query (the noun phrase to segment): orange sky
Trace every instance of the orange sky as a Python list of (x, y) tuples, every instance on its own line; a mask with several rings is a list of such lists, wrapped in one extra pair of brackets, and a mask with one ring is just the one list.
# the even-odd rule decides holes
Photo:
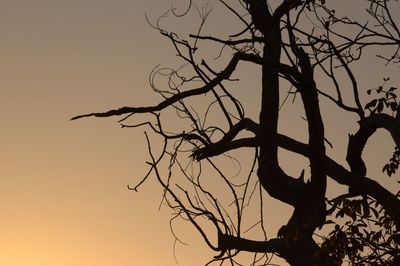
[[(137, 182), (146, 169), (143, 163), (147, 158), (140, 140), (143, 134), (120, 129), (118, 125), (110, 121), (90, 120), (69, 122), (71, 116), (97, 108), (102, 109), (120, 105), (150, 101), (136, 91), (147, 87), (147, 76), (159, 58), (163, 58), (161, 51), (146, 48), (159, 35), (146, 25), (144, 13), (153, 9), (155, 1), (6, 1), (0, 0), (1, 75), (0, 120), (0, 266), (41, 266), (162, 265), (174, 265), (173, 241), (169, 234), (168, 214), (166, 210), (157, 211), (160, 200), (161, 190), (149, 183), (140, 194), (129, 192), (125, 185)], [(180, 254), (188, 253), (185, 247), (180, 247)]]
[[(143, 15), (146, 11), (151, 19), (158, 17), (170, 6), (170, 1), (144, 0), (0, 0), (0, 266), (87, 266), (176, 265), (173, 253), (173, 241), (168, 222), (171, 215), (166, 207), (158, 211), (162, 190), (151, 181), (147, 183), (136, 193), (126, 190), (126, 184), (136, 184), (147, 170), (144, 163), (148, 158), (142, 130), (121, 129), (114, 119), (85, 119), (72, 122), (68, 119), (78, 114), (128, 105), (147, 105), (155, 102), (148, 85), (148, 75), (155, 65), (173, 60), (174, 52), (168, 42), (148, 26)], [(202, 265), (215, 254), (209, 252), (196, 233), (182, 224), (177, 231), (190, 246), (176, 245), (176, 255), (180, 265)], [(336, 138), (337, 148), (345, 144), (353, 125), (342, 117), (330, 117), (332, 124), (327, 126), (327, 131)], [(369, 160), (375, 160), (377, 153), (382, 159), (389, 158), (392, 151), (391, 142), (384, 133), (373, 139), (366, 155)], [(296, 122), (282, 123), (282, 131), (288, 132), (304, 121), (298, 116)], [(372, 73), (362, 84), (374, 84), (383, 74)], [(301, 161), (292, 161), (288, 171), (299, 172)], [(256, 92), (244, 92), (250, 105), (257, 97)], [(248, 69), (243, 79), (254, 83), (252, 70)], [(345, 135), (335, 135), (337, 128), (345, 128)], [(281, 208), (271, 207), (275, 216), (279, 216)], [(270, 224), (275, 230), (278, 223), (271, 218)], [(386, 186), (394, 190), (393, 182), (387, 181)], [(370, 172), (379, 176), (381, 167)], [(219, 24), (218, 16), (213, 18), (214, 26)], [(195, 30), (197, 25), (184, 25)], [(324, 114), (329, 113), (331, 107), (327, 106)], [(343, 150), (340, 159), (344, 163)], [(383, 73), (394, 76), (391, 71)], [(283, 217), (289, 213), (284, 209)], [(367, 72), (371, 69), (359, 69)]]

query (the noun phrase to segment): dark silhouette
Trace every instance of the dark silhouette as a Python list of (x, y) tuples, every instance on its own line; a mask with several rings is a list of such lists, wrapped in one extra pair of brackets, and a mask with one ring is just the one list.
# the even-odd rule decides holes
[[(146, 132), (146, 138), (151, 159), (149, 172), (137, 186), (129, 188), (135, 190), (153, 173), (165, 191), (163, 199), (175, 213), (174, 219), (180, 217), (192, 224), (200, 232), (208, 246), (218, 253), (211, 261), (227, 261), (235, 265), (236, 255), (243, 251), (255, 253), (252, 257), (257, 264), (268, 264), (271, 254), (276, 254), (292, 265), (340, 265), (346, 261), (352, 265), (400, 265), (400, 194), (394, 194), (369, 176), (362, 154), (369, 138), (380, 128), (389, 131), (397, 147), (400, 147), (400, 135), (399, 106), (394, 87), (389, 87), (388, 77), (379, 88), (366, 90), (358, 88), (358, 80), (363, 78), (352, 71), (353, 64), (361, 63), (366, 53), (377, 55), (375, 64), (399, 67), (400, 33), (393, 10), (399, 10), (399, 1), (379, 0), (359, 1), (368, 8), (359, 10), (368, 16), (369, 23), (338, 14), (334, 9), (335, 1), (299, 0), (270, 1), (262, 0), (239, 0), (233, 4), (219, 0), (229, 13), (237, 18), (243, 27), (231, 29), (234, 33), (227, 38), (206, 35), (202, 34), (203, 27), (210, 13), (209, 7), (198, 8), (190, 0), (188, 9), (179, 15), (174, 7), (169, 12), (177, 18), (185, 18), (195, 10), (202, 18), (197, 32), (186, 39), (161, 27), (161, 18), (153, 27), (170, 40), (184, 66), (177, 69), (155, 68), (150, 77), (150, 85), (163, 99), (157, 105), (144, 107), (125, 107), (105, 112), (82, 115), (72, 118), (125, 116), (119, 121), (123, 127), (146, 126), (163, 139), (163, 147), (156, 147)], [(324, 121), (321, 115), (319, 102), (322, 98), (332, 102), (339, 112), (346, 112), (358, 118), (354, 120), (358, 129), (350, 134), (345, 156), (349, 167), (341, 165), (326, 154), (326, 145), (331, 146), (324, 133)], [(229, 87), (238, 81), (233, 75), (240, 64), (256, 64), (261, 70), (261, 95), (252, 102), (260, 105), (259, 119), (253, 119), (245, 114), (245, 109)], [(300, 96), (308, 129), (308, 141), (303, 143), (278, 132), (278, 123), (282, 100), (279, 96), (286, 92), (292, 97)], [(272, 197), (293, 207), (292, 217), (280, 229), (275, 238), (267, 239), (264, 228), (262, 190)], [(284, 149), (308, 159), (308, 163), (299, 177), (290, 176), (280, 167), (286, 163), (278, 158), (278, 149)], [(215, 62), (200, 58), (201, 45), (221, 45), (220, 61), (227, 58), (225, 51), (230, 48), (233, 54), (221, 69), (211, 65)], [(246, 168), (247, 174), (241, 173), (241, 184), (222, 160), (242, 160), (238, 150), (248, 154), (251, 148), (254, 152), (253, 162)], [(253, 223), (260, 233), (256, 241), (248, 236), (243, 224), (247, 213), (243, 211), (251, 204), (257, 204), (259, 215)], [(348, 192), (329, 199), (326, 195), (328, 178), (348, 188)], [(400, 151), (396, 148), (388, 164), (383, 167), (383, 172), (390, 176), (396, 172), (400, 159)], [(137, 125), (128, 125), (128, 120), (138, 113), (152, 114), (154, 118)], [(175, 114), (182, 122), (176, 123), (165, 122), (173, 120), (170, 114)], [(159, 86), (158, 77), (165, 77), (166, 87)], [(219, 182), (218, 191), (209, 182)], [(255, 193), (258, 187), (261, 195)], [(315, 234), (322, 227), (321, 233)]]

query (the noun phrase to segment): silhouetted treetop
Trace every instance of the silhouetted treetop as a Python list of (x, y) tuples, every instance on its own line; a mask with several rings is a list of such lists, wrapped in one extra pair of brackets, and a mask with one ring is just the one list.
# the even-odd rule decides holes
[[(188, 1), (184, 7), (173, 7), (155, 22), (148, 21), (164, 37), (168, 39), (180, 63), (178, 68), (157, 67), (151, 72), (149, 80), (153, 92), (161, 97), (154, 105), (126, 107), (80, 115), (73, 118), (122, 116), (119, 122), (123, 128), (145, 127), (149, 158), (149, 171), (137, 185), (129, 188), (136, 191), (151, 175), (157, 179), (164, 192), (162, 200), (173, 212), (173, 220), (179, 218), (191, 224), (200, 233), (208, 247), (217, 253), (207, 264), (226, 265), (269, 265), (274, 253), (292, 265), (400, 265), (400, 194), (392, 192), (398, 188), (388, 188), (383, 185), (385, 178), (395, 175), (400, 163), (400, 108), (396, 93), (398, 77), (386, 77), (387, 69), (398, 69), (400, 60), (399, 2), (386, 0), (357, 0), (360, 9), (351, 10), (355, 2), (314, 0), (282, 0), (193, 1)], [(376, 162), (364, 159), (363, 152), (378, 129), (386, 131), (393, 141), (393, 156), (382, 167), (382, 176), (371, 176), (371, 168), (376, 167)], [(264, 200), (269, 197), (290, 206), (291, 216), (276, 232), (269, 231), (265, 224), (265, 217), (272, 214), (265, 213)], [(163, 26), (166, 19), (195, 21), (193, 16), (200, 19), (193, 32), (178, 33)], [(302, 131), (294, 123), (290, 132), (282, 132), (280, 123), (284, 116), (302, 120), (306, 124), (304, 142), (295, 138)], [(290, 174), (291, 163), (285, 151), (307, 160), (298, 175)], [(251, 75), (247, 68), (251, 68), (258, 83), (242, 83), (243, 75)], [(333, 146), (331, 141), (348, 135), (347, 146)], [(367, 88), (363, 85), (369, 76), (385, 77)], [(339, 117), (354, 124), (352, 129), (335, 124)], [(219, 27), (226, 29), (226, 34), (214, 35), (207, 32)], [(208, 23), (217, 15), (220, 25)], [(148, 114), (139, 123), (134, 122), (142, 114)], [(355, 14), (345, 15), (344, 5)], [(258, 116), (248, 115), (256, 108), (259, 112)], [(341, 165), (341, 158), (345, 158), (348, 165)], [(255, 95), (250, 104), (243, 104)], [(187, 29), (190, 25), (183, 24), (181, 29)], [(300, 114), (294, 106), (303, 109)]]

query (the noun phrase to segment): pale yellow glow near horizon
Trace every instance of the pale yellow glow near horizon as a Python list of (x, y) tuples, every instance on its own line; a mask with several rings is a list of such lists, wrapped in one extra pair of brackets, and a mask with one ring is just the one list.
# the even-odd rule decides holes
[[(176, 265), (173, 248), (174, 242), (168, 223), (171, 216), (167, 208), (158, 209), (162, 193), (161, 189), (151, 180), (136, 193), (126, 190), (126, 184), (136, 184), (146, 172), (147, 151), (142, 130), (121, 129), (114, 119), (88, 119), (70, 122), (73, 115), (128, 105), (147, 105), (157, 101), (148, 85), (148, 75), (154, 66), (160, 63), (168, 64), (175, 54), (170, 44), (147, 24), (143, 14), (148, 13), (151, 18), (156, 18), (171, 6), (169, 1), (145, 0), (73, 0), (65, 1), (43, 0), (0, 0), (0, 266), (160, 266)], [(197, 266), (205, 264), (213, 255), (193, 229), (186, 225), (180, 225), (177, 232), (188, 245), (177, 245), (175, 252), (179, 265)], [(371, 161), (380, 153), (382, 162), (391, 155), (390, 141), (383, 135), (374, 139), (367, 153)], [(282, 204), (267, 201), (267, 208), (271, 213), (266, 222), (272, 228), (271, 237), (280, 224), (276, 217), (290, 215)], [(282, 131), (287, 132), (305, 125), (303, 120), (292, 122), (291, 117), (283, 117)], [(332, 126), (328, 125), (330, 132), (349, 127), (349, 123), (340, 117), (334, 117)], [(256, 91), (243, 91), (246, 103), (252, 105), (258, 98)], [(293, 159), (288, 168), (294, 174), (298, 173), (304, 161)], [(250, 83), (259, 84), (249, 69), (242, 68), (248, 75), (240, 78)], [(338, 136), (335, 144), (341, 148), (347, 140), (347, 135)], [(376, 76), (372, 75), (364, 84), (369, 84)], [(329, 114), (331, 106), (326, 104), (325, 114)], [(385, 185), (393, 189), (393, 182), (387, 181)], [(181, 25), (196, 29), (197, 25)], [(380, 175), (379, 169), (372, 174)], [(211, 18), (218, 22), (220, 17)]]

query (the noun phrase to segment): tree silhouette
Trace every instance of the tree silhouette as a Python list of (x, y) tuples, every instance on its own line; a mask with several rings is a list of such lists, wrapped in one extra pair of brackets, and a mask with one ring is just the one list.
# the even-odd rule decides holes
[[(237, 22), (232, 35), (219, 37), (202, 33), (211, 10), (208, 4), (201, 8), (191, 1), (182, 13), (174, 7), (152, 25), (171, 42), (177, 56), (184, 64), (176, 69), (156, 67), (150, 75), (150, 87), (162, 98), (156, 105), (141, 107), (124, 107), (104, 112), (85, 114), (71, 118), (123, 116), (118, 122), (124, 127), (146, 127), (151, 130), (145, 134), (150, 158), (148, 173), (137, 186), (128, 188), (135, 190), (153, 173), (164, 190), (163, 200), (174, 212), (174, 219), (180, 218), (192, 224), (202, 236), (206, 244), (218, 254), (210, 262), (228, 262), (237, 266), (238, 254), (244, 251), (253, 253), (252, 265), (269, 264), (271, 254), (276, 254), (292, 265), (340, 265), (346, 262), (352, 265), (400, 265), (400, 197), (382, 186), (378, 177), (367, 176), (367, 168), (362, 156), (364, 147), (378, 129), (387, 129), (396, 145), (393, 156), (381, 172), (390, 176), (396, 173), (400, 159), (400, 127), (396, 87), (389, 86), (390, 78), (385, 78), (378, 88), (360, 88), (357, 82), (365, 77), (352, 70), (353, 65), (362, 64), (365, 56), (374, 53), (375, 64), (399, 67), (400, 33), (393, 10), (399, 9), (398, 1), (380, 0), (363, 0), (359, 3), (366, 6), (365, 21), (337, 14), (334, 1), (300, 0), (268, 1), (264, 0), (238, 0), (230, 3), (217, 0)], [(336, 111), (330, 116), (341, 115), (345, 112), (354, 117), (355, 131), (349, 132), (348, 147), (342, 147), (348, 166), (343, 166), (327, 154), (326, 147), (333, 148), (324, 131), (324, 125), (329, 119), (322, 116), (319, 104), (323, 101), (332, 103)], [(252, 102), (259, 105), (259, 118), (246, 115), (247, 106), (240, 102), (231, 87), (241, 83), (236, 76), (240, 65), (257, 65), (261, 75), (260, 96)], [(278, 131), (278, 121), (283, 111), (282, 106), (291, 97), (303, 107), (309, 139), (304, 143)], [(264, 227), (263, 192), (292, 207), (294, 212), (273, 238), (268, 238)], [(192, 12), (197, 13), (201, 19), (198, 30), (186, 39), (177, 33), (164, 29), (161, 24), (168, 13), (182, 20)], [(308, 160), (300, 176), (291, 176), (283, 168), (287, 163), (278, 156), (278, 150), (286, 150)], [(328, 198), (328, 179), (347, 187), (348, 191)], [(216, 60), (207, 60), (201, 53), (207, 45), (221, 49)], [(143, 123), (129, 124), (135, 114), (149, 114)], [(243, 223), (250, 224), (258, 231), (256, 239), (250, 237)], [(235, 176), (230, 168), (233, 163), (242, 167), (242, 171)], [(258, 215), (249, 216), (245, 209), (257, 210)], [(161, 148), (156, 144), (155, 135), (162, 139)], [(180, 119), (174, 123), (172, 116)], [(160, 76), (165, 82), (160, 85)]]

